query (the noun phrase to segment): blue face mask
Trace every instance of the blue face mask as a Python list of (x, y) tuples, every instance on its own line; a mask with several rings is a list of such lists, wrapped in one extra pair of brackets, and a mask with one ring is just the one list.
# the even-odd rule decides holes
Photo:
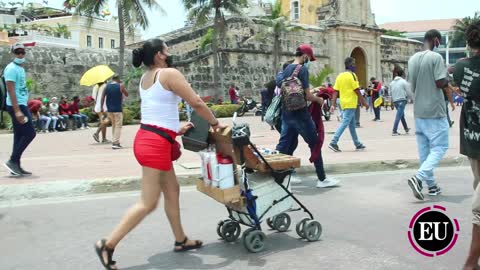
[(350, 70), (350, 71), (355, 73), (356, 71), (356, 67), (354, 66), (350, 66), (346, 69)]
[(14, 61), (14, 63), (19, 64), (19, 65), (25, 63), (25, 58), (15, 58)]
[(303, 65), (308, 69), (310, 65), (310, 63), (311, 63), (309, 59), (307, 57), (307, 59), (304, 63)]

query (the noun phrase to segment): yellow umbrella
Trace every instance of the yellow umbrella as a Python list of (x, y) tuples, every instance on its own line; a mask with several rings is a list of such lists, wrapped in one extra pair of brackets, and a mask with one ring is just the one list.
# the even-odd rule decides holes
[(114, 72), (106, 65), (100, 65), (90, 69), (86, 72), (83, 75), (80, 81), (80, 85), (88, 86), (92, 86), (96, 84), (101, 83), (106, 81), (114, 75)]
[(377, 98), (374, 102), (374, 107), (376, 108), (380, 106), (383, 102), (383, 97), (381, 97)]

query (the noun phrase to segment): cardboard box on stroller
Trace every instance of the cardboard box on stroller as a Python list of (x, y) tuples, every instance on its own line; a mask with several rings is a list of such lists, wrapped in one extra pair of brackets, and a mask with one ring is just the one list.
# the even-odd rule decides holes
[[(265, 155), (264, 158), (270, 165), (274, 170), (284, 170), (292, 168), (299, 168), (301, 165), (301, 159), (299, 158), (288, 155), (277, 153), (279, 154)], [(268, 166), (258, 157), (254, 154), (254, 150), (250, 147), (244, 147), (243, 152), (245, 159), (247, 168), (253, 169), (262, 172), (269, 172), (270, 170)]]
[(227, 189), (220, 189), (215, 187), (209, 186), (205, 186), (205, 183), (201, 180), (197, 180), (197, 190), (205, 194), (219, 202), (226, 205), (231, 204), (240, 204), (242, 201), (240, 187), (239, 185), (234, 186), (233, 188)]

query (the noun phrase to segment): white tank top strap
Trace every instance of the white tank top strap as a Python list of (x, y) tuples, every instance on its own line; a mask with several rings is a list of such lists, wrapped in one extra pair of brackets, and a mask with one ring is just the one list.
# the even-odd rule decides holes
[(173, 92), (164, 88), (159, 80), (159, 76), (162, 71), (163, 70), (159, 69), (155, 72), (155, 76), (153, 84), (147, 89), (143, 89), (142, 85), (143, 79), (145, 75), (142, 76), (139, 87), (141, 100), (142, 100), (141, 105), (142, 124), (152, 125), (168, 129), (178, 133), (180, 128), (180, 124), (178, 108), (178, 104), (181, 99)]

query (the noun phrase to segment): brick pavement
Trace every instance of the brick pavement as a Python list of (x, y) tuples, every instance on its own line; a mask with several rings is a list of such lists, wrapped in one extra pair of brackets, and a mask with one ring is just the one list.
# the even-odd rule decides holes
[[(125, 149), (113, 151), (109, 145), (96, 144), (92, 138), (93, 129), (58, 133), (39, 134), (35, 140), (25, 153), (22, 164), (25, 168), (34, 172), (34, 176), (26, 178), (10, 178), (5, 169), (0, 171), (0, 184), (27, 183), (42, 181), (77, 180), (85, 180), (139, 177), (141, 172), (133, 154), (133, 140), (138, 126), (127, 126), (123, 128), (121, 142)], [(391, 137), (391, 131), (395, 112), (382, 110), (382, 122), (372, 122), (373, 115), (362, 109), (361, 122), (363, 127), (357, 130), (360, 140), (367, 146), (367, 150), (363, 152), (355, 152), (347, 129), (339, 143), (343, 153), (334, 153), (324, 146), (324, 159), (326, 166), (330, 164), (405, 159), (417, 159), (417, 153), (415, 135)], [(236, 120), (240, 122), (246, 122), (250, 124), (252, 133), (252, 141), (259, 146), (274, 148), (280, 135), (275, 131), (271, 131), (268, 126), (260, 121), (260, 117), (246, 116)], [(193, 168), (198, 171), (199, 161), (198, 154), (184, 150), (181, 158), (175, 165), (178, 174), (190, 174)], [(451, 116), (456, 122), (455, 126), (450, 130), (450, 148), (446, 156), (453, 157), (459, 156), (459, 120), (460, 107)], [(0, 161), (5, 161), (9, 157), (12, 139), (12, 134), (0, 134)], [(309, 153), (307, 145), (300, 138), (300, 143), (295, 155), (302, 158), (302, 164), (308, 164)], [(333, 121), (325, 122), (326, 134), (326, 144), (330, 141), (338, 124), (335, 115)], [(410, 104), (407, 108), (407, 122), (414, 128), (412, 108)], [(231, 119), (222, 119), (222, 123), (231, 124)], [(109, 139), (111, 130), (107, 130)]]

